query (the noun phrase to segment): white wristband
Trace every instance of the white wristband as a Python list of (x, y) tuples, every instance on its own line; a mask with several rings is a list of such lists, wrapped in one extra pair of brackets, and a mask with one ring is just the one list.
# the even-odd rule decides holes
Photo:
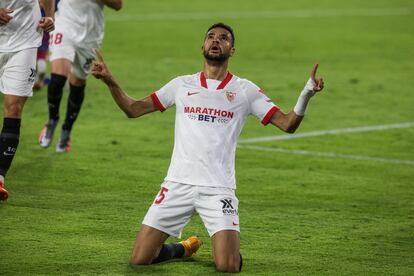
[(315, 86), (316, 85), (314, 81), (310, 78), (306, 84), (300, 95), (296, 104), (293, 110), (296, 114), (300, 116), (304, 116), (308, 103), (311, 97), (315, 95), (316, 92), (314, 91), (313, 90)]

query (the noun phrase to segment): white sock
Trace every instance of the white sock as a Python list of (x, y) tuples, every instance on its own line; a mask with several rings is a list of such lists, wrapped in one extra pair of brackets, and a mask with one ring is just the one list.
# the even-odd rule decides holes
[(38, 59), (40, 60), (37, 60), (37, 69), (38, 73), (45, 73), (46, 71), (47, 65), (46, 60), (42, 59)]

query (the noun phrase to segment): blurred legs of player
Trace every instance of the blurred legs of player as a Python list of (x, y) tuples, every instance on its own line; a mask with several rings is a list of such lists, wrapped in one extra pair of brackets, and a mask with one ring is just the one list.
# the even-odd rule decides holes
[(4, 179), (10, 167), (17, 149), (19, 142), (21, 119), (22, 111), (28, 97), (32, 96), (32, 88), (35, 78), (36, 48), (30, 48), (18, 52), (10, 53), (0, 53), (0, 90), (4, 95), (4, 114), (3, 125), (0, 136), (0, 201), (8, 199), (8, 194), (4, 184)]
[(84, 95), (86, 80), (78, 77), (71, 71), (72, 62), (67, 59), (62, 58), (51, 61), (52, 70), (51, 79), (48, 88), (48, 97), (49, 119), (45, 126), (42, 130), (39, 137), (39, 143), (41, 147), (46, 148), (51, 144), (53, 137), (59, 118), (59, 109), (64, 87), (67, 79), (69, 76), (69, 82), (70, 92), (67, 105), (67, 111), (60, 138), (56, 146), (56, 152), (70, 152), (70, 133), (80, 111), (84, 99)]
[(3, 127), (0, 136), (0, 151), (1, 155), (0, 164), (0, 200), (2, 201), (7, 200), (8, 196), (8, 192), (5, 188), (4, 179), (10, 167), (18, 146), (20, 133), (21, 115), (24, 105), (28, 97), (24, 97), (12, 95), (4, 95), (4, 112)]
[(177, 258), (181, 258), (190, 257), (194, 255), (201, 245), (201, 241), (195, 236), (190, 237), (187, 239), (175, 244), (164, 244), (169, 235), (161, 231), (149, 226), (143, 224), (137, 236), (136, 240), (130, 259), (130, 264), (135, 265), (147, 265), (161, 262)]

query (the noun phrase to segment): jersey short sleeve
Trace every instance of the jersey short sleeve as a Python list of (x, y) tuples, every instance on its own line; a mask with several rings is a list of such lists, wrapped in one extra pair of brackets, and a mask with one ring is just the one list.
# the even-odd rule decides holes
[(156, 107), (162, 112), (166, 109), (174, 105), (175, 103), (175, 97), (181, 83), (181, 82), (180, 78), (175, 78), (162, 87), (162, 88), (155, 92), (151, 94), (151, 97)]
[(247, 80), (245, 84), (246, 91), (249, 107), (249, 112), (255, 116), (261, 121), (263, 125), (267, 125), (269, 122), (273, 114), (274, 114), (281, 109), (273, 103), (270, 98), (267, 97), (258, 86), (253, 83)]

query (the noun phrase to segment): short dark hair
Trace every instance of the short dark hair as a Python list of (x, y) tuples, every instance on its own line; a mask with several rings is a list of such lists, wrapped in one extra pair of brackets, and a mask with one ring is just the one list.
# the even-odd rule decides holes
[(211, 29), (218, 28), (218, 27), (221, 28), (225, 29), (230, 32), (230, 33), (232, 37), (232, 46), (234, 46), (235, 40), (235, 38), (233, 30), (229, 25), (219, 22), (220, 23), (216, 23), (210, 26), (207, 31), (206, 34), (207, 36), (207, 34)]

